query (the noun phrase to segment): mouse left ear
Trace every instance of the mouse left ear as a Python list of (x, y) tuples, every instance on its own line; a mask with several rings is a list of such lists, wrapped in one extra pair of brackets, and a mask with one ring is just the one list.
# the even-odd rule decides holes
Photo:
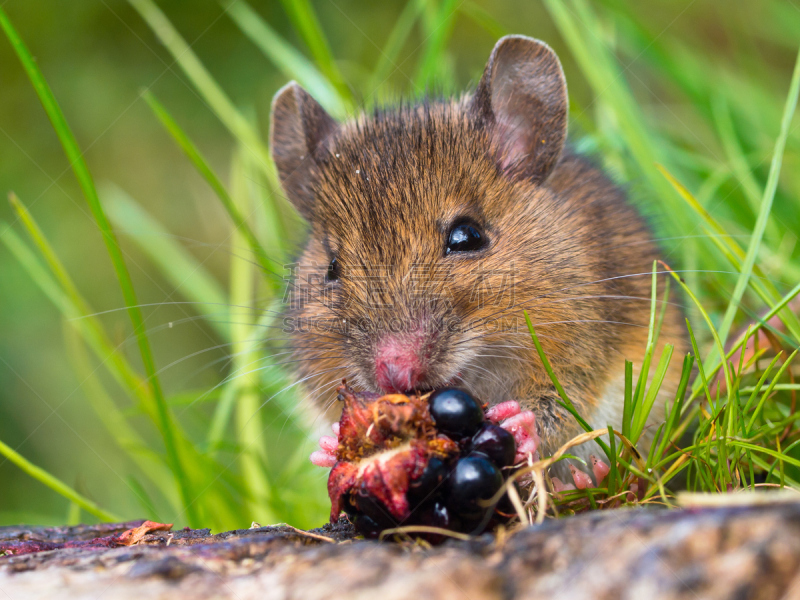
[(524, 36), (506, 36), (497, 41), (472, 100), (472, 111), (489, 130), (492, 149), (500, 169), (511, 177), (543, 182), (548, 176), (560, 157), (566, 139), (568, 106), (566, 82), (558, 57), (546, 43)]
[(315, 203), (313, 180), (317, 163), (315, 157), (327, 150), (326, 141), (336, 130), (338, 126), (334, 120), (314, 98), (295, 82), (291, 82), (278, 91), (272, 101), (270, 136), (270, 147), (282, 185), (289, 198), (301, 214), (308, 219), (312, 217)]

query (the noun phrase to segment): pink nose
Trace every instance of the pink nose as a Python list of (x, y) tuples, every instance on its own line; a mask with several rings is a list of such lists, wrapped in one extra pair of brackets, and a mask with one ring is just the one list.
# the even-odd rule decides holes
[(382, 342), (376, 350), (375, 365), (376, 379), (379, 386), (387, 393), (396, 392), (406, 392), (415, 389), (424, 377), (424, 369), (415, 347), (410, 343), (390, 338)]

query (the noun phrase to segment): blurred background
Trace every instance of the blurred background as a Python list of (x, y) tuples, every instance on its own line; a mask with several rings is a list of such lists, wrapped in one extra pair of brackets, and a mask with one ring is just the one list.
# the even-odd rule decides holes
[[(192, 64), (204, 66), (255, 135), (266, 144), (271, 97), (292, 75), (323, 93), (329, 108), (345, 116), (351, 109), (434, 91), (448, 93), (474, 86), (497, 37), (516, 32), (546, 40), (561, 57), (569, 84), (572, 137), (579, 149), (596, 154), (650, 216), (674, 264), (713, 272), (686, 276), (717, 321), (725, 310), (736, 274), (653, 165), (664, 164), (745, 248), (766, 179), (800, 37), (800, 3), (789, 0), (513, 1), (509, 0), (261, 1), (225, 1), (11, 0), (2, 4), (58, 99), (111, 215), (141, 303), (163, 389), (187, 438), (210, 463), (201, 465), (192, 484), (196, 494), (214, 488), (197, 517), (213, 527), (247, 527), (253, 519), (288, 520), (298, 526), (319, 526), (326, 518), (324, 474), (298, 462), (313, 448), (312, 422), (289, 414), (294, 395), (259, 411), (261, 492), (239, 457), (246, 417), (219, 419), (219, 403), (232, 372), (225, 305), (203, 312), (163, 261), (180, 266), (177, 245), (230, 305), (236, 297), (237, 257), (247, 256), (247, 243), (232, 234), (231, 222), (216, 195), (155, 116), (141, 94), (148, 89), (170, 113), (229, 189), (255, 184), (243, 197), (267, 197), (254, 227), (278, 261), (290, 257), (303, 227), (289, 214), (290, 233), (273, 245), (268, 210), (285, 208), (254, 161)], [(0, 244), (0, 440), (87, 498), (123, 518), (156, 517), (183, 525), (192, 521), (175, 498), (175, 484), (148, 470), (144, 455), (158, 463), (164, 451), (157, 428), (76, 335), (75, 326), (8, 245)], [(116, 275), (99, 232), (54, 131), (10, 44), (2, 37), (0, 51), (0, 238), (12, 231), (38, 257), (17, 212), (4, 199), (12, 189), (32, 214), (112, 343), (139, 374), (143, 369)], [(781, 293), (800, 280), (795, 237), (800, 228), (800, 134), (795, 120), (789, 133), (782, 174), (758, 264)], [(95, 518), (0, 457), (0, 523), (53, 524)], [(105, 417), (102, 400), (111, 401), (143, 447), (121, 447), (121, 434)], [(256, 410), (269, 390), (282, 388), (283, 374), (271, 371), (273, 380), (256, 382), (255, 398), (240, 406)], [(276, 297), (275, 286), (246, 280), (255, 311)], [(186, 53), (169, 46), (170, 26), (191, 46)], [(749, 293), (744, 297), (752, 315), (762, 306)], [(215, 423), (223, 428), (212, 441), (207, 432)], [(228, 409), (240, 400), (234, 391)]]

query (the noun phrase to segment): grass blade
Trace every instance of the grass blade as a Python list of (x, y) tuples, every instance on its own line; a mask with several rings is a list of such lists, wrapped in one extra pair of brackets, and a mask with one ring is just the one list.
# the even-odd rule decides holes
[(397, 20), (381, 52), (376, 66), (365, 87), (366, 93), (372, 96), (390, 76), (393, 70), (399, 68), (395, 63), (400, 52), (412, 31), (414, 24), (420, 16), (426, 4), (426, 0), (409, 0)]
[(101, 194), (109, 216), (120, 231), (125, 231), (137, 244), (139, 248), (159, 269), (181, 294), (192, 302), (197, 311), (206, 316), (208, 322), (224, 340), (228, 340), (230, 336), (229, 327), (220, 316), (221, 311), (227, 312), (228, 301), (219, 284), (194, 256), (174, 240), (171, 234), (122, 189), (110, 184), (101, 188)]
[(498, 39), (510, 33), (502, 24), (493, 17), (491, 13), (473, 2), (467, 1), (462, 4), (459, 10), (490, 34), (494, 38)]
[(767, 182), (759, 211), (739, 278), (734, 288), (731, 299), (718, 331), (723, 347), (726, 340), (745, 290), (747, 288), (771, 212), (778, 183), (786, 141), (797, 104), (800, 87), (800, 51), (798, 51), (793, 74), (781, 124), (780, 132), (776, 142)]
[(673, 345), (667, 344), (664, 349), (649, 388), (641, 404), (637, 404), (635, 418), (630, 440), (635, 444), (643, 433), (646, 423), (664, 379), (670, 362), (673, 350)]
[[(244, 116), (239, 112), (190, 47), (155, 3), (151, 0), (128, 0), (150, 27), (167, 49), (215, 114), (237, 140), (255, 156), (260, 169), (264, 172), (273, 190), (281, 190), (280, 185), (268, 150), (254, 129)], [(281, 201), (279, 211), (292, 213), (294, 209), (288, 201)]]
[[(239, 0), (228, 7), (227, 14), (242, 31), (262, 52), (270, 61), (290, 79), (296, 80), (329, 112), (335, 117), (341, 119), (348, 115), (348, 104), (337, 89), (305, 57), (287, 42), (273, 29), (243, 0)], [(349, 98), (349, 89), (345, 97)]]
[(84, 497), (48, 472), (29, 461), (0, 440), (0, 454), (17, 466), (25, 473), (77, 505), (84, 510), (105, 522), (122, 522), (122, 518), (99, 507), (93, 502)]
[(319, 67), (337, 89), (340, 95), (348, 101), (352, 101), (351, 93), (344, 80), (334, 60), (330, 47), (311, 3), (307, 0), (282, 0), (285, 9), (295, 28), (299, 32)]
[[(249, 491), (248, 511), (253, 517), (266, 522), (276, 522), (276, 517), (269, 509), (271, 492), (264, 468), (266, 461), (265, 448), (260, 437), (263, 431), (258, 385), (259, 373), (259, 356), (250, 342), (253, 331), (253, 297), (256, 284), (253, 266), (249, 256), (231, 255), (230, 279), (232, 354), (232, 372), (236, 374), (234, 381), (236, 400), (236, 431), (241, 450), (239, 457), (244, 481)], [(249, 200), (246, 190), (247, 186), (241, 156), (235, 155), (232, 171), (233, 201), (240, 210), (247, 211)], [(234, 244), (245, 241), (243, 231), (234, 232)]]
[(443, 0), (430, 24), (427, 32), (426, 45), (415, 79), (415, 90), (423, 90), (435, 78), (439, 84), (444, 84), (445, 88), (451, 87), (452, 75), (444, 67), (446, 63), (446, 45), (452, 31), (458, 11), (459, 0)]
[[(529, 331), (540, 359), (546, 371), (563, 402), (563, 406), (573, 415), (584, 430), (589, 432), (594, 430), (582, 417), (578, 412), (564, 390), (553, 370), (551, 365), (545, 354), (534, 328), (527, 311), (523, 311)], [(597, 438), (595, 442), (602, 447), (607, 456), (609, 461), (614, 459), (610, 452), (610, 448), (601, 439)]]
[(147, 383), (154, 399), (159, 419), (159, 427), (166, 450), (169, 464), (180, 485), (184, 504), (189, 510), (190, 520), (196, 516), (192, 503), (194, 497), (191, 491), (190, 484), (183, 471), (179, 454), (174, 440), (172, 417), (164, 398), (135, 290), (117, 240), (98, 197), (94, 182), (73, 134), (67, 123), (62, 111), (44, 78), (36, 62), (12, 25), (5, 12), (0, 7), (0, 24), (19, 58), (57, 134), (101, 233), (119, 281), (139, 348), (147, 377)]
[(172, 117), (158, 101), (152, 93), (145, 91), (143, 97), (160, 121), (213, 190), (220, 200), (237, 229), (243, 234), (243, 238), (253, 251), (254, 256), (265, 273), (273, 273), (274, 269), (262, 245), (240, 211), (234, 203), (225, 187), (196, 147)]

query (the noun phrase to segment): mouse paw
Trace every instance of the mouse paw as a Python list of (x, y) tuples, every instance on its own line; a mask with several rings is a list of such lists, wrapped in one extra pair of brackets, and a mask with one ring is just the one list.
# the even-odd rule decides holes
[(498, 424), (513, 435), (517, 446), (517, 453), (515, 459), (516, 464), (526, 462), (529, 456), (533, 456), (534, 460), (538, 459), (539, 438), (536, 427), (536, 421), (534, 413), (528, 410), (523, 410), (517, 401), (507, 401), (491, 407), (486, 411), (486, 415), (489, 420)]
[(333, 436), (322, 436), (319, 441), (320, 450), (315, 451), (311, 453), (310, 458), (311, 462), (316, 466), (327, 468), (333, 467), (337, 463), (337, 458), (336, 454), (339, 443), (339, 422), (332, 424)]

